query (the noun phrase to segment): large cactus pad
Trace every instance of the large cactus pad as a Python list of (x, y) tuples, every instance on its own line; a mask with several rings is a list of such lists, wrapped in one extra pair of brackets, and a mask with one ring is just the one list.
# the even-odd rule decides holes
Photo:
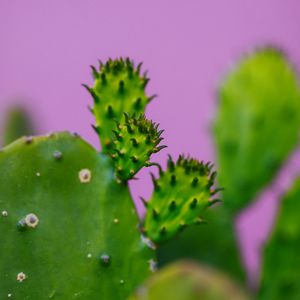
[(292, 67), (281, 52), (270, 48), (265, 48), (245, 57), (240, 63), (226, 78), (219, 91), (220, 104), (215, 125), (215, 136), (219, 161), (219, 173), (221, 186), (225, 187), (224, 196), (224, 205), (235, 212), (245, 206), (268, 181), (272, 179), (275, 173), (298, 141), (300, 118), (299, 108), (300, 102), (300, 90), (297, 77)]
[(1, 258), (0, 269), (0, 299), (11, 297), (16, 300), (35, 299), (43, 300), (48, 299), (125, 299), (132, 289), (151, 273), (153, 262), (153, 251), (143, 242), (137, 228), (138, 220), (126, 185), (116, 183), (110, 161), (77, 136), (66, 133), (61, 133), (45, 137), (23, 138), (0, 151), (0, 254)]

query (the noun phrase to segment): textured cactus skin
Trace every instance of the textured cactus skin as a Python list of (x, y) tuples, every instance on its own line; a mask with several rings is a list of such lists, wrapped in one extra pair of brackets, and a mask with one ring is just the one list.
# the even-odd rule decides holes
[(158, 131), (158, 125), (147, 119), (142, 114), (138, 117), (131, 117), (124, 113), (124, 122), (116, 124), (116, 130), (114, 131), (115, 137), (112, 144), (111, 156), (114, 160), (117, 177), (121, 180), (127, 180), (133, 178), (136, 173), (144, 166), (151, 166), (150, 159), (151, 155), (158, 152), (167, 146), (157, 146), (163, 139), (161, 136), (163, 130)]
[(263, 254), (262, 281), (258, 300), (265, 300), (270, 299), (274, 300), (285, 299), (294, 300), (298, 300), (300, 295), (300, 287), (299, 283), (300, 273), (300, 258), (299, 254), (300, 250), (300, 220), (299, 216), (300, 206), (300, 178), (298, 178), (295, 183), (292, 189), (284, 196), (282, 200), (273, 232), (269, 240), (266, 244)]
[(103, 151), (106, 152), (110, 149), (113, 136), (113, 131), (115, 128), (115, 121), (121, 122), (124, 112), (131, 114), (135, 113), (138, 115), (144, 113), (146, 105), (155, 96), (148, 97), (144, 91), (149, 80), (145, 75), (140, 75), (141, 67), (140, 63), (135, 69), (133, 62), (128, 59), (121, 59), (109, 60), (104, 64), (101, 62), (98, 70), (92, 66), (94, 80), (94, 86), (92, 87), (85, 86), (92, 96), (94, 100), (94, 106), (91, 110), (95, 117), (96, 121), (95, 129), (101, 138), (101, 143)]
[(285, 57), (283, 53), (273, 48), (264, 48), (245, 57), (238, 65), (226, 78), (219, 90), (219, 107), (214, 129), (217, 153), (220, 171), (219, 181), (224, 188), (224, 205), (234, 213), (246, 206), (248, 202), (254, 198), (259, 190), (269, 182), (297, 143), (300, 123), (300, 90), (295, 72)]
[(146, 204), (146, 214), (143, 229), (153, 242), (160, 244), (171, 238), (188, 225), (195, 224), (199, 224), (203, 223), (202, 215), (206, 208), (217, 202), (211, 198), (219, 190), (213, 190), (213, 186), (216, 172), (211, 172), (212, 166), (208, 164), (206, 165), (188, 157), (180, 156), (175, 164), (171, 156), (169, 157), (167, 171), (160, 170), (160, 174), (158, 180), (152, 175), (152, 179), (154, 186), (154, 191), (152, 196)]
[(224, 275), (223, 274), (203, 266), (201, 266), (191, 262), (185, 261), (181, 262), (178, 262), (161, 270), (150, 278), (144, 285), (139, 288), (135, 295), (130, 298), (130, 300), (161, 300), (165, 299), (180, 300), (248, 300), (251, 298), (239, 286)]
[[(77, 136), (66, 133), (59, 133), (47, 137), (23, 138), (0, 151), (0, 234), (1, 238), (0, 249), (1, 262), (0, 267), (0, 299), (6, 299), (10, 293), (14, 299), (125, 299), (135, 286), (151, 273), (149, 261), (155, 259), (153, 250), (144, 244), (137, 228), (138, 222), (135, 210), (126, 185), (116, 183), (110, 160), (102, 154), (98, 154), (93, 148)], [(36, 227), (23, 230), (17, 226), (18, 221), (33, 212), (40, 220)], [(83, 168), (91, 171), (90, 182), (80, 182), (79, 173)], [(17, 274), (24, 272), (27, 277), (23, 282), (17, 282)], [(104, 259), (103, 255), (109, 255), (109, 263)]]
[(19, 107), (14, 107), (7, 113), (4, 126), (3, 136), (2, 141), (3, 146), (7, 145), (19, 138), (26, 135), (30, 135), (34, 134), (34, 130), (33, 125), (28, 115), (28, 114), (23, 108)]

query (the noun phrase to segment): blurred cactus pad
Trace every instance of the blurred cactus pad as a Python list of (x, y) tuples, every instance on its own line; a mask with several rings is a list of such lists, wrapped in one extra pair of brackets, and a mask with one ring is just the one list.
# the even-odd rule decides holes
[(300, 246), (300, 178), (298, 178), (290, 191), (282, 199), (274, 229), (269, 240), (267, 242), (264, 251), (263, 256), (262, 279), (260, 291), (258, 299), (263, 300), (271, 299), (274, 300), (284, 299), (295, 300), (299, 299), (300, 293), (300, 286), (299, 282), (300, 272), (300, 256), (299, 258)]
[[(215, 198), (218, 190), (214, 184), (216, 174), (212, 169), (212, 164), (200, 162), (184, 154), (175, 159), (169, 157), (166, 169), (150, 161), (152, 156), (166, 146), (161, 144), (163, 132), (156, 123), (146, 119), (144, 112), (146, 105), (153, 97), (147, 96), (145, 89), (149, 79), (140, 73), (141, 65), (134, 66), (131, 60), (116, 59), (91, 68), (94, 79), (93, 87), (85, 86), (93, 98), (93, 105), (90, 109), (96, 120), (94, 128), (101, 140), (103, 149), (100, 153), (75, 133), (61, 132), (37, 137), (29, 136), (23, 137), (0, 150), (0, 258), (0, 299), (82, 299), (98, 299), (125, 300), (157, 267), (155, 250), (161, 243), (166, 242), (189, 225), (202, 223), (206, 209), (216, 202)], [(141, 168), (155, 165), (158, 169), (158, 177), (152, 176), (154, 191), (150, 199), (145, 200), (146, 215), (144, 220), (139, 221), (128, 187), (128, 180), (132, 179)]]
[(237, 284), (225, 275), (215, 270), (194, 263), (189, 261), (181, 261), (170, 265), (160, 271), (149, 279), (142, 285), (138, 289), (135, 294), (129, 300), (161, 300), (165, 299), (180, 300), (251, 300), (250, 296)]
[(245, 280), (245, 272), (239, 252), (234, 222), (237, 215), (255, 199), (258, 193), (264, 189), (277, 173), (297, 144), (299, 139), (300, 115), (300, 89), (297, 75), (293, 67), (286, 57), (284, 53), (274, 48), (267, 47), (258, 50), (244, 56), (223, 79), (218, 91), (218, 106), (213, 128), (218, 166), (218, 179), (220, 186), (225, 187), (222, 194), (224, 202), (221, 207), (215, 207), (207, 212), (206, 217), (208, 225), (201, 228), (190, 228), (181, 234), (177, 238), (162, 246), (159, 250), (159, 262), (163, 264), (181, 258), (190, 257), (223, 270), (227, 272), (240, 281)]
[(26, 135), (31, 135), (35, 133), (33, 123), (28, 113), (23, 107), (16, 106), (11, 108), (10, 108), (8, 112), (6, 113), (4, 123), (4, 128), (1, 133), (2, 139), (2, 146), (7, 145), (19, 138)]

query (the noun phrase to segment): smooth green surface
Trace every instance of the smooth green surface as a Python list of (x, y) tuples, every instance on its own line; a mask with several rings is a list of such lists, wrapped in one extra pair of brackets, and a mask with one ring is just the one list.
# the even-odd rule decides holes
[(178, 300), (249, 300), (250, 298), (242, 288), (229, 278), (223, 274), (209, 268), (189, 262), (178, 262), (161, 270), (156, 274), (152, 276), (148, 281), (137, 290), (136, 294), (129, 299), (134, 300), (163, 300), (167, 299)]
[(160, 174), (157, 179), (152, 176), (154, 186), (154, 190), (152, 195), (146, 206), (146, 214), (144, 222), (143, 229), (149, 238), (156, 243), (160, 244), (170, 239), (187, 226), (194, 224), (201, 224), (203, 221), (203, 214), (207, 207), (214, 203), (212, 198), (213, 192), (213, 186), (216, 173), (211, 171), (212, 166), (209, 164), (204, 165), (203, 163), (189, 157), (179, 156), (176, 163), (169, 157), (167, 171), (160, 170)]
[(8, 111), (5, 117), (5, 122), (3, 132), (1, 132), (2, 138), (2, 142), (3, 146), (11, 143), (17, 139), (21, 137), (26, 135), (30, 135), (34, 134), (34, 131), (32, 123), (27, 113), (23, 108), (19, 107), (14, 107)]
[(208, 223), (198, 226), (192, 226), (183, 231), (175, 238), (162, 245), (158, 249), (158, 261), (160, 266), (163, 266), (169, 263), (180, 259), (187, 258), (194, 259), (220, 270), (234, 278), (241, 283), (246, 279), (245, 272), (239, 252), (239, 249), (233, 222), (232, 217), (223, 209), (223, 205), (209, 208), (205, 213), (205, 219)]
[[(21, 139), (0, 151), (0, 212), (7, 211), (8, 216), (0, 215), (0, 299), (6, 299), (10, 293), (13, 299), (20, 300), (69, 299), (125, 299), (131, 291), (151, 273), (149, 260), (153, 259), (153, 251), (143, 243), (137, 228), (138, 220), (127, 186), (115, 183), (112, 167), (108, 160), (80, 138), (67, 133), (60, 133), (47, 137), (39, 137), (30, 142), (30, 139)], [(33, 213), (40, 219), (37, 227), (20, 231), (17, 226), (19, 220), (23, 219), (28, 213)], [(82, 183), (78, 177), (81, 169), (91, 170), (91, 182)], [(23, 282), (17, 282), (17, 275), (23, 271), (27, 277)], [(104, 254), (109, 256), (110, 261), (107, 266), (100, 258)], [(57, 155), (58, 151), (63, 155)]]
[(300, 192), (300, 178), (298, 178), (293, 187), (283, 198), (279, 210), (274, 230), (269, 240), (266, 244), (263, 254), (262, 280), (260, 292), (258, 299), (261, 300), (280, 300), (284, 299), (293, 300), (298, 300), (300, 297), (300, 286), (299, 282), (300, 274)]
[(138, 115), (144, 113), (146, 105), (153, 97), (147, 97), (145, 89), (149, 79), (140, 74), (141, 64), (135, 67), (133, 62), (128, 59), (121, 59), (109, 60), (104, 64), (100, 63), (99, 69), (93, 68), (94, 84), (92, 88), (87, 87), (94, 100), (94, 105), (92, 109), (96, 122), (95, 128), (100, 137), (102, 148), (104, 152), (109, 152), (111, 145), (114, 130), (116, 125), (115, 121), (120, 122), (123, 117), (124, 112), (131, 114), (135, 113)]
[(225, 206), (235, 214), (255, 197), (258, 191), (272, 179), (279, 168), (298, 142), (300, 119), (300, 91), (298, 79), (293, 68), (281, 52), (270, 48), (265, 48), (244, 57), (232, 71), (228, 74), (219, 90), (219, 106), (214, 128), (214, 133), (219, 166), (219, 182), (225, 189), (223, 194)]

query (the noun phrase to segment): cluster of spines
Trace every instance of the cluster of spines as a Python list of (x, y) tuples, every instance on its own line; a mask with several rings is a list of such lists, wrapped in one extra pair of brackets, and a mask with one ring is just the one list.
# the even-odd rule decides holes
[(154, 190), (152, 197), (148, 202), (141, 198), (146, 207), (146, 215), (142, 229), (147, 236), (155, 243), (161, 243), (169, 239), (188, 225), (195, 224), (199, 224), (204, 222), (202, 215), (206, 208), (221, 200), (213, 198), (222, 188), (213, 188), (216, 175), (216, 171), (212, 171), (213, 165), (210, 163), (205, 164), (192, 158), (180, 155), (176, 163), (173, 160), (169, 155), (166, 172), (159, 168), (159, 178), (155, 178), (154, 174), (151, 174)]
[(99, 68), (91, 67), (94, 80), (94, 86), (83, 85), (93, 97), (94, 105), (90, 110), (96, 118), (96, 123), (93, 127), (99, 136), (102, 144), (104, 152), (110, 152), (111, 146), (112, 131), (114, 127), (114, 121), (120, 122), (124, 112), (131, 114), (144, 114), (146, 106), (156, 95), (150, 97), (146, 96), (145, 90), (149, 80), (145, 72), (142, 76), (141, 73), (142, 62), (135, 67), (133, 62), (128, 58), (125, 59), (121, 58), (114, 60), (110, 59), (105, 63), (99, 62)]
[(144, 115), (140, 115), (139, 117), (131, 116), (124, 112), (124, 121), (116, 124), (116, 130), (113, 130), (114, 137), (112, 145), (111, 156), (115, 164), (116, 175), (119, 180), (124, 181), (133, 178), (138, 171), (143, 167), (148, 167), (154, 164), (150, 162), (150, 158), (153, 153), (156, 153), (166, 147), (165, 145), (158, 146), (163, 139), (161, 136), (164, 130), (159, 130), (159, 125), (150, 120), (146, 119)]

